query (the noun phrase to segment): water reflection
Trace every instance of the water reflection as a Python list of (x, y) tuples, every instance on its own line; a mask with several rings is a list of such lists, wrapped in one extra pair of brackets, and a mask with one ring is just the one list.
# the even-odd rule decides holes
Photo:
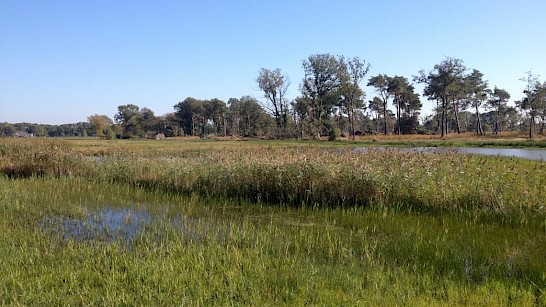
[(40, 226), (45, 230), (49, 230), (65, 239), (74, 239), (80, 241), (94, 240), (107, 241), (112, 241), (119, 240), (127, 242), (131, 242), (146, 226), (151, 224), (152, 220), (152, 216), (147, 212), (124, 208), (102, 208), (95, 211), (88, 212), (83, 218), (74, 218), (62, 216), (52, 216), (46, 217)]
[(459, 153), (470, 154), (475, 154), (497, 156), (512, 157), (526, 159), (530, 160), (543, 161), (546, 157), (546, 150), (527, 149), (507, 148), (457, 148)]
[(357, 153), (364, 153), (371, 150), (384, 151), (390, 150), (404, 152), (429, 153), (435, 153), (433, 154), (444, 153), (475, 154), (482, 155), (495, 156), (512, 157), (540, 161), (544, 161), (546, 158), (546, 150), (528, 149), (506, 148), (482, 148), (460, 147), (451, 147), (447, 148), (441, 147), (419, 147), (411, 148), (389, 147), (384, 147), (378, 146), (376, 147), (366, 147), (354, 148), (353, 151)]
[(171, 227), (188, 239), (192, 241), (199, 241), (211, 235), (218, 239), (226, 237), (229, 231), (217, 225), (211, 220), (206, 220), (202, 218), (189, 217), (179, 214), (170, 217), (164, 216), (154, 216), (145, 210), (139, 210), (131, 208), (111, 208), (87, 209), (83, 218), (74, 218), (57, 215), (45, 217), (39, 227), (41, 230), (52, 232), (53, 235), (58, 236), (66, 240), (111, 242), (118, 241), (130, 244), (137, 238), (148, 231), (152, 231), (153, 227), (161, 225)]

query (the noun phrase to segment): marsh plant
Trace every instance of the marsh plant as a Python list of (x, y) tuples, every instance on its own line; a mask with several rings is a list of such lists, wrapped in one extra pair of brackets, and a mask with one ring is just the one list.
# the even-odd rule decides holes
[[(371, 151), (361, 154), (348, 149), (337, 149), (287, 143), (281, 146), (239, 143), (234, 146), (228, 144), (160, 143), (159, 147), (145, 143), (136, 147), (131, 143), (107, 143), (99, 150), (74, 148), (67, 142), (0, 141), (0, 165), (4, 174), (0, 179), (0, 289), (0, 302), (12, 305), (102, 304), (277, 305), (281, 304), (344, 305), (540, 305), (546, 303), (546, 221), (544, 217), (545, 169), (542, 163), (514, 159), (457, 155), (452, 153), (424, 155), (391, 151)], [(105, 237), (77, 236), (83, 225)], [(133, 229), (134, 224), (139, 226), (130, 236), (110, 239), (109, 235)], [(26, 159), (13, 154), (23, 151)]]
[(543, 199), (546, 199), (546, 168), (545, 164), (515, 159), (462, 155), (453, 153), (439, 154), (420, 154), (407, 152), (371, 150), (362, 155), (347, 149), (330, 150), (319, 148), (297, 148), (253, 148), (206, 152), (193, 155), (175, 155), (155, 157), (138, 156), (139, 154), (111, 156), (97, 163), (83, 163), (73, 171), (85, 177), (155, 189), (220, 197), (294, 206), (344, 207), (365, 206), (400, 208), (421, 211), (448, 211), (469, 214), (494, 214), (508, 218), (518, 216), (522, 213), (544, 213)]

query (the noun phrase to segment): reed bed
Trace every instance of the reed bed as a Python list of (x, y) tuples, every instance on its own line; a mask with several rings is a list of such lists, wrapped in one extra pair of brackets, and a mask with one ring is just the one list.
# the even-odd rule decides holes
[(371, 150), (364, 154), (355, 153), (350, 150), (330, 150), (318, 148), (255, 148), (251, 149), (187, 154), (178, 156), (144, 157), (137, 155), (108, 157), (103, 160), (86, 163), (75, 171), (86, 178), (127, 183), (143, 187), (210, 196), (250, 200), (254, 202), (277, 203), (294, 206), (344, 207), (361, 206), (381, 206), (393, 208), (398, 207), (427, 212), (440, 211), (482, 213), (509, 216), (524, 212), (543, 213), (546, 196), (546, 168), (544, 164), (515, 159), (469, 156), (454, 154), (421, 154)]
[(76, 161), (77, 156), (81, 156), (74, 152), (71, 145), (64, 141), (55, 141), (44, 139), (23, 140), (7, 138), (0, 138), (0, 173), (5, 174), (9, 176), (22, 177), (34, 175), (40, 176), (45, 175), (58, 176), (70, 174), (76, 165), (72, 163)]
[(462, 155), (454, 153), (438, 154), (422, 154), (389, 150), (370, 150), (365, 153), (358, 153), (350, 149), (301, 146), (266, 146), (246, 145), (241, 148), (216, 146), (204, 150), (200, 148), (172, 148), (162, 153), (147, 150), (115, 151), (97, 156), (83, 155), (72, 150), (67, 143), (41, 140), (37, 142), (0, 142), (0, 172), (10, 175), (29, 175), (78, 176), (106, 182), (117, 182), (166, 191), (250, 200), (254, 202), (275, 203), (293, 206), (345, 207), (360, 206), (375, 206), (407, 209), (426, 212), (443, 211), (500, 215), (508, 217), (517, 216), (521, 213), (542, 214), (545, 210), (546, 188), (546, 164), (509, 158)]

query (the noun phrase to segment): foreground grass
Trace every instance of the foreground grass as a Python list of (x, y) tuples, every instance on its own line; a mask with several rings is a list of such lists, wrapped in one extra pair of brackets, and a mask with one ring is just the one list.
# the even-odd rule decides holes
[[(167, 195), (159, 191), (149, 191), (116, 184), (95, 184), (83, 179), (50, 179), (34, 178), (14, 180), (0, 177), (0, 259), (0, 302), (5, 304), (40, 305), (97, 304), (118, 305), (122, 304), (263, 305), (293, 304), (348, 305), (408, 304), (413, 305), (529, 305), (546, 303), (544, 270), (546, 263), (543, 252), (546, 248), (545, 229), (534, 224), (505, 225), (494, 222), (477, 222), (448, 215), (430, 215), (355, 208), (317, 209), (266, 206), (193, 196)], [(41, 227), (41, 221), (48, 216), (85, 217), (87, 211), (101, 207), (120, 208), (126, 207), (149, 211), (157, 218), (156, 222), (132, 242), (66, 239)], [(191, 236), (168, 222), (174, 213), (190, 216), (201, 221), (191, 226), (198, 237)], [(225, 229), (220, 238), (216, 229)]]

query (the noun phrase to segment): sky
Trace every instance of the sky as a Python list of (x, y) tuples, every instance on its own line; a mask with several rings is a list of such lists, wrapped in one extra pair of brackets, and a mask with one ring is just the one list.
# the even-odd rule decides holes
[[(263, 100), (256, 79), (261, 68), (280, 68), (291, 80), (288, 97), (292, 99), (300, 95), (299, 87), (303, 76), (302, 62), (313, 54), (327, 53), (348, 58), (357, 57), (372, 65), (367, 78), (379, 74), (406, 76), (409, 80), (421, 70), (429, 71), (446, 57), (460, 58), (468, 68), (480, 70), (491, 87), (505, 88), (512, 96), (512, 101), (521, 99), (524, 82), (519, 80), (529, 70), (543, 81), (546, 76), (546, 0), (447, 0), (379, 1), (357, 0), (280, 0), (274, 1), (250, 0), (148, 1), (74, 0), (66, 1), (34, 0), (0, 0), (0, 122), (55, 124), (85, 122), (89, 115), (98, 114), (113, 118), (119, 105), (131, 104), (149, 108), (158, 116), (173, 111), (173, 106), (187, 97), (202, 99), (218, 98), (224, 100), (249, 95)], [(423, 97), (423, 114), (431, 114), (433, 104)], [(372, 89), (365, 87), (367, 101), (377, 94)]]

